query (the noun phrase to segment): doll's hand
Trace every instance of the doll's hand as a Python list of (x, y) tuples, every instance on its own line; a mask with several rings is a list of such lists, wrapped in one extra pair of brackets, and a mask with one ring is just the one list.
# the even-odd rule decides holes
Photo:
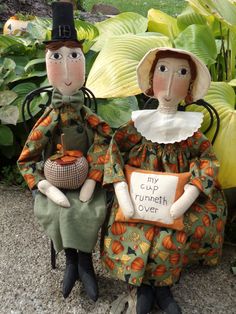
[(50, 182), (46, 180), (41, 180), (37, 185), (38, 188), (41, 193), (45, 195), (56, 204), (63, 207), (70, 207), (70, 204), (67, 198), (57, 187), (53, 186)]
[(81, 202), (86, 202), (91, 199), (92, 196), (96, 185), (96, 181), (92, 179), (86, 179), (84, 183), (81, 188), (79, 198)]
[(186, 184), (184, 188), (184, 192), (180, 198), (176, 201), (173, 204), (170, 209), (170, 214), (172, 218), (176, 219), (180, 217), (187, 211), (197, 198), (199, 196), (200, 192), (200, 190), (195, 186), (190, 184)]
[(114, 183), (114, 187), (116, 196), (120, 207), (121, 207), (122, 211), (125, 216), (125, 217), (130, 218), (134, 215), (134, 209), (130, 196), (128, 189), (128, 186), (126, 182), (123, 181), (121, 182)]

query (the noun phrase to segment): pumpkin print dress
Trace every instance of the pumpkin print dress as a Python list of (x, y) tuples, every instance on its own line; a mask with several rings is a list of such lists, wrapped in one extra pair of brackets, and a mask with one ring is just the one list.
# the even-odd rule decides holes
[(160, 227), (149, 224), (141, 223), (117, 222), (115, 218), (119, 205), (115, 196), (110, 218), (106, 227), (102, 255), (102, 262), (111, 275), (133, 285), (139, 286), (143, 283), (158, 286), (171, 285), (178, 281), (181, 271), (187, 264), (200, 261), (207, 265), (216, 265), (219, 261), (222, 251), (223, 235), (226, 218), (226, 203), (223, 195), (215, 179), (217, 175), (219, 165), (209, 141), (200, 131), (196, 131), (186, 139), (175, 143), (163, 144), (154, 143), (140, 134), (132, 120), (116, 131), (111, 141), (107, 155), (109, 162), (105, 164), (104, 185), (116, 182), (126, 181), (123, 170), (124, 164), (148, 170), (174, 173), (191, 172), (190, 184), (197, 186), (201, 193), (197, 199), (184, 215), (184, 229), (180, 231), (164, 227)]
[(44, 161), (56, 152), (58, 143), (60, 143), (61, 134), (64, 133), (65, 145), (67, 150), (81, 150), (87, 158), (89, 165), (89, 169), (88, 178), (95, 180), (97, 183), (92, 199), (85, 203), (79, 201), (79, 190), (62, 190), (67, 197), (71, 205), (69, 208), (63, 208), (53, 202), (40, 192), (38, 190), (35, 197), (34, 211), (37, 218), (46, 233), (52, 240), (56, 251), (58, 252), (65, 248), (72, 248), (91, 253), (96, 243), (99, 229), (103, 223), (106, 215), (106, 200), (105, 193), (101, 186), (103, 175), (105, 156), (111, 137), (111, 130), (108, 124), (102, 120), (88, 108), (83, 105), (84, 101), (83, 93), (80, 90), (75, 97), (73, 94), (73, 103), (64, 103), (56, 93), (53, 94), (52, 103), (37, 122), (29, 135), (18, 161), (18, 165), (21, 172), (28, 185), (31, 190), (37, 189), (37, 184), (40, 180), (45, 179), (43, 171)]

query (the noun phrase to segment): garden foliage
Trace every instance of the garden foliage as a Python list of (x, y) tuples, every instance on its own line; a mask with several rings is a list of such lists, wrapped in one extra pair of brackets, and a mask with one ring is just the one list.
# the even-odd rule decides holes
[[(149, 10), (147, 17), (131, 12), (122, 13), (114, 17), (94, 25), (76, 19), (76, 26), (79, 38), (84, 40), (84, 49), (87, 65), (87, 77), (86, 86), (93, 91), (98, 100), (98, 113), (115, 128), (129, 119), (131, 111), (141, 107), (140, 98), (140, 92), (136, 78), (136, 67), (139, 61), (150, 48), (161, 46), (175, 47), (193, 52), (206, 63), (212, 75), (212, 83), (208, 94), (205, 100), (212, 104), (219, 113), (221, 121), (220, 131), (215, 142), (214, 147), (221, 164), (219, 179), (224, 188), (236, 187), (236, 166), (234, 160), (236, 153), (236, 121), (235, 104), (236, 70), (235, 62), (236, 50), (236, 2), (232, 0), (187, 0), (188, 5), (184, 11), (175, 18), (161, 11), (153, 9)], [(49, 38), (50, 34), (51, 20), (36, 17), (28, 23), (26, 32), (18, 36), (0, 35), (0, 151), (9, 158), (16, 158), (27, 134), (23, 131), (21, 111), (23, 100), (28, 93), (38, 87), (48, 85), (45, 68), (43, 41)], [(43, 94), (32, 101), (32, 113), (34, 117), (40, 110), (39, 104), (47, 102), (47, 94)], [(205, 115), (203, 129), (205, 128), (209, 119), (208, 112), (193, 105), (189, 110), (203, 110)], [(207, 135), (211, 140), (215, 124)], [(31, 118), (27, 114), (27, 119)]]

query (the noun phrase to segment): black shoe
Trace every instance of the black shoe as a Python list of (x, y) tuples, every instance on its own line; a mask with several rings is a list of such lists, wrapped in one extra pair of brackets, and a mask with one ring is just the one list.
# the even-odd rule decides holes
[(93, 266), (92, 258), (92, 254), (79, 251), (78, 254), (78, 269), (79, 277), (83, 284), (87, 294), (94, 302), (98, 299), (98, 285)]
[(180, 307), (174, 299), (169, 287), (170, 286), (165, 286), (161, 287), (155, 287), (155, 296), (157, 305), (166, 313), (169, 314), (182, 314), (181, 308)]
[(150, 313), (154, 306), (155, 296), (152, 286), (144, 284), (141, 284), (141, 286), (137, 288), (137, 296), (136, 313), (139, 314), (145, 314)]
[(78, 254), (76, 250), (68, 248), (69, 249), (65, 249), (66, 262), (66, 266), (64, 274), (63, 283), (63, 290), (62, 288), (63, 297), (66, 298), (68, 297), (71, 291), (74, 286), (76, 281), (78, 278), (78, 270), (77, 266), (78, 262)]

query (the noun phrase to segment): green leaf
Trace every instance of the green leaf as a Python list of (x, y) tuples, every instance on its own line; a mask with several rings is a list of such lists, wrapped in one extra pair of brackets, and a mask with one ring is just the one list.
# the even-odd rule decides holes
[[(18, 95), (17, 99), (12, 103), (12, 105), (17, 106), (19, 110), (20, 114), (18, 120), (18, 122), (23, 122), (22, 115), (22, 105), (24, 101), (27, 94), (28, 94), (37, 88), (37, 85), (33, 83), (29, 82), (25, 83), (21, 83), (15, 86), (12, 90), (16, 92)], [(47, 96), (43, 94), (39, 96), (35, 96), (31, 102), (30, 106), (30, 110), (33, 117), (35, 115), (42, 109), (38, 106), (41, 104), (45, 104), (47, 100)], [(25, 114), (26, 120), (30, 119), (30, 117), (25, 109)]]
[[(16, 77), (20, 77), (24, 72), (24, 68), (27, 63), (29, 62), (30, 58), (29, 56), (20, 56), (10, 55), (12, 56), (8, 59), (11, 59), (15, 64), (16, 65), (14, 69), (15, 75)], [(0, 58), (0, 64), (2, 63), (4, 59), (2, 58)]]
[(47, 75), (45, 62), (45, 58), (39, 58), (31, 60), (25, 65), (24, 70), (24, 71), (21, 76), (15, 77), (13, 80), (12, 78), (12, 82), (15, 82), (20, 80), (27, 79), (34, 77), (42, 77)]
[(75, 27), (77, 31), (78, 39), (81, 40), (87, 40), (91, 41), (92, 40), (99, 35), (99, 32), (96, 26), (90, 23), (80, 20), (75, 20)]
[(186, 7), (184, 11), (177, 16), (177, 24), (180, 29), (183, 30), (190, 25), (195, 24), (206, 25), (207, 23), (207, 18), (202, 15), (196, 12), (189, 6), (187, 7)]
[(175, 37), (176, 38), (179, 33), (179, 29), (177, 25), (177, 22), (176, 18), (172, 17), (165, 13), (161, 11), (154, 9), (150, 9), (148, 12), (148, 31), (153, 32), (157, 32), (169, 37), (173, 41)]
[[(212, 82), (209, 90), (205, 100), (213, 106), (217, 111), (219, 115), (220, 119), (220, 128), (213, 147), (217, 157), (220, 162), (220, 169), (218, 179), (224, 189), (236, 187), (236, 165), (235, 161), (236, 151), (236, 122), (235, 99), (235, 93), (232, 87), (228, 83), (224, 82)], [(205, 116), (202, 127), (204, 130), (209, 123), (209, 115), (204, 108), (204, 110), (200, 107), (192, 106), (187, 110), (194, 111), (203, 111)], [(207, 134), (208, 137), (211, 141), (216, 127), (216, 120), (214, 120), (214, 123), (211, 129)]]
[(16, 66), (15, 62), (11, 59), (9, 58), (5, 58), (3, 62), (3, 68), (8, 71), (14, 70)]
[(2, 108), (0, 108), (0, 120), (2, 123), (3, 124), (11, 124), (16, 125), (19, 115), (19, 111), (17, 107), (13, 106), (6, 106)]
[(101, 22), (96, 23), (95, 25), (99, 31), (99, 35), (96, 40), (96, 43), (92, 46), (92, 50), (96, 51), (100, 51), (104, 45), (106, 41), (110, 39), (111, 36), (127, 34), (129, 33), (133, 34), (144, 33), (147, 29), (147, 19), (141, 15), (133, 12), (124, 12), (106, 20)]
[[(31, 114), (33, 117), (42, 110), (40, 106), (42, 104), (46, 104), (48, 97), (46, 93), (43, 93), (38, 96), (37, 97), (36, 95), (30, 103), (30, 110)], [(18, 120), (18, 123), (20, 123), (24, 121), (22, 115), (22, 105), (25, 99), (25, 96), (21, 96), (23, 97), (19, 97), (14, 103), (19, 109), (20, 113)], [(24, 111), (26, 121), (30, 119), (31, 119), (25, 107), (25, 113)]]
[(234, 87), (236, 87), (236, 79), (231, 80), (229, 83), (228, 81), (229, 85), (230, 85)]
[[(214, 15), (216, 19), (227, 24), (229, 25), (227, 26), (236, 26), (236, 6), (229, 0), (199, 0), (199, 5), (205, 9), (208, 13)], [(196, 1), (188, 0), (190, 4), (194, 2), (196, 3)]]
[(136, 97), (132, 96), (131, 97), (123, 98), (117, 98), (98, 100), (98, 114), (106, 121), (107, 121), (112, 128), (117, 128), (121, 126), (123, 124), (130, 120), (132, 111), (137, 110), (139, 109), (138, 104)]
[(17, 37), (13, 36), (4, 35), (0, 35), (0, 44), (1, 42), (0, 49), (1, 54), (4, 50), (5, 49), (9, 47), (9, 46), (18, 45), (18, 44), (23, 45), (21, 41)]
[(18, 94), (20, 96), (25, 95), (37, 88), (36, 84), (29, 82), (25, 83), (21, 83), (12, 88), (12, 90)]
[(29, 22), (27, 26), (26, 35), (32, 40), (36, 40), (40, 42), (41, 42), (46, 39), (46, 37), (47, 33), (51, 26), (51, 19), (46, 18), (42, 18), (36, 17), (33, 21)]
[[(11, 104), (17, 97), (17, 93), (13, 91), (7, 90), (3, 91), (0, 91), (0, 107), (1, 107)], [(1, 117), (0, 115), (0, 119), (1, 121)]]
[(100, 52), (96, 52), (92, 50), (90, 50), (86, 53), (85, 57), (86, 65), (86, 77), (87, 77), (99, 53)]
[(43, 65), (44, 69), (45, 67), (45, 58), (37, 58), (39, 59), (34, 59), (29, 61), (25, 67), (24, 69), (25, 71), (29, 71), (33, 69), (35, 66), (36, 65)]
[(0, 89), (3, 89), (4, 85), (3, 87), (4, 83), (4, 80), (0, 78)]
[(200, 58), (203, 62), (209, 66), (214, 63), (217, 55), (217, 51), (214, 37), (210, 29), (207, 25), (190, 25), (182, 32), (179, 35), (174, 41), (176, 48), (186, 50), (191, 52)]
[(146, 33), (137, 35), (129, 34), (111, 37), (100, 52), (93, 65), (87, 79), (86, 86), (91, 89), (97, 98), (105, 98), (124, 97), (136, 95), (141, 93), (140, 89), (139, 89), (136, 77), (136, 67), (146, 52), (152, 48), (164, 46), (171, 47), (170, 39), (157, 33), (149, 36)]
[(80, 40), (84, 40), (83, 45), (83, 49), (84, 53), (87, 53), (93, 44), (93, 39), (96, 38), (99, 34), (99, 32), (96, 26), (87, 22), (79, 20), (75, 20), (75, 26), (77, 31), (77, 35), (79, 39)]
[(209, 10), (208, 6), (204, 3), (204, 0), (186, 0), (189, 4), (194, 10), (195, 11), (202, 15), (206, 17), (210, 17), (208, 16), (212, 15), (210, 11)]
[(0, 55), (6, 55), (7, 53), (11, 53), (20, 55), (24, 55), (26, 53), (27, 49), (22, 40), (18, 37), (11, 36), (5, 35), (0, 35)]
[(4, 84), (5, 86), (14, 79), (16, 75), (14, 70), (15, 70), (16, 65), (14, 61), (12, 59), (8, 58), (4, 58), (3, 61), (3, 63), (0, 70), (0, 76), (2, 80), (3, 78)]
[(0, 125), (0, 145), (6, 146), (14, 144), (13, 143), (13, 134), (11, 130), (8, 126), (4, 125)]

